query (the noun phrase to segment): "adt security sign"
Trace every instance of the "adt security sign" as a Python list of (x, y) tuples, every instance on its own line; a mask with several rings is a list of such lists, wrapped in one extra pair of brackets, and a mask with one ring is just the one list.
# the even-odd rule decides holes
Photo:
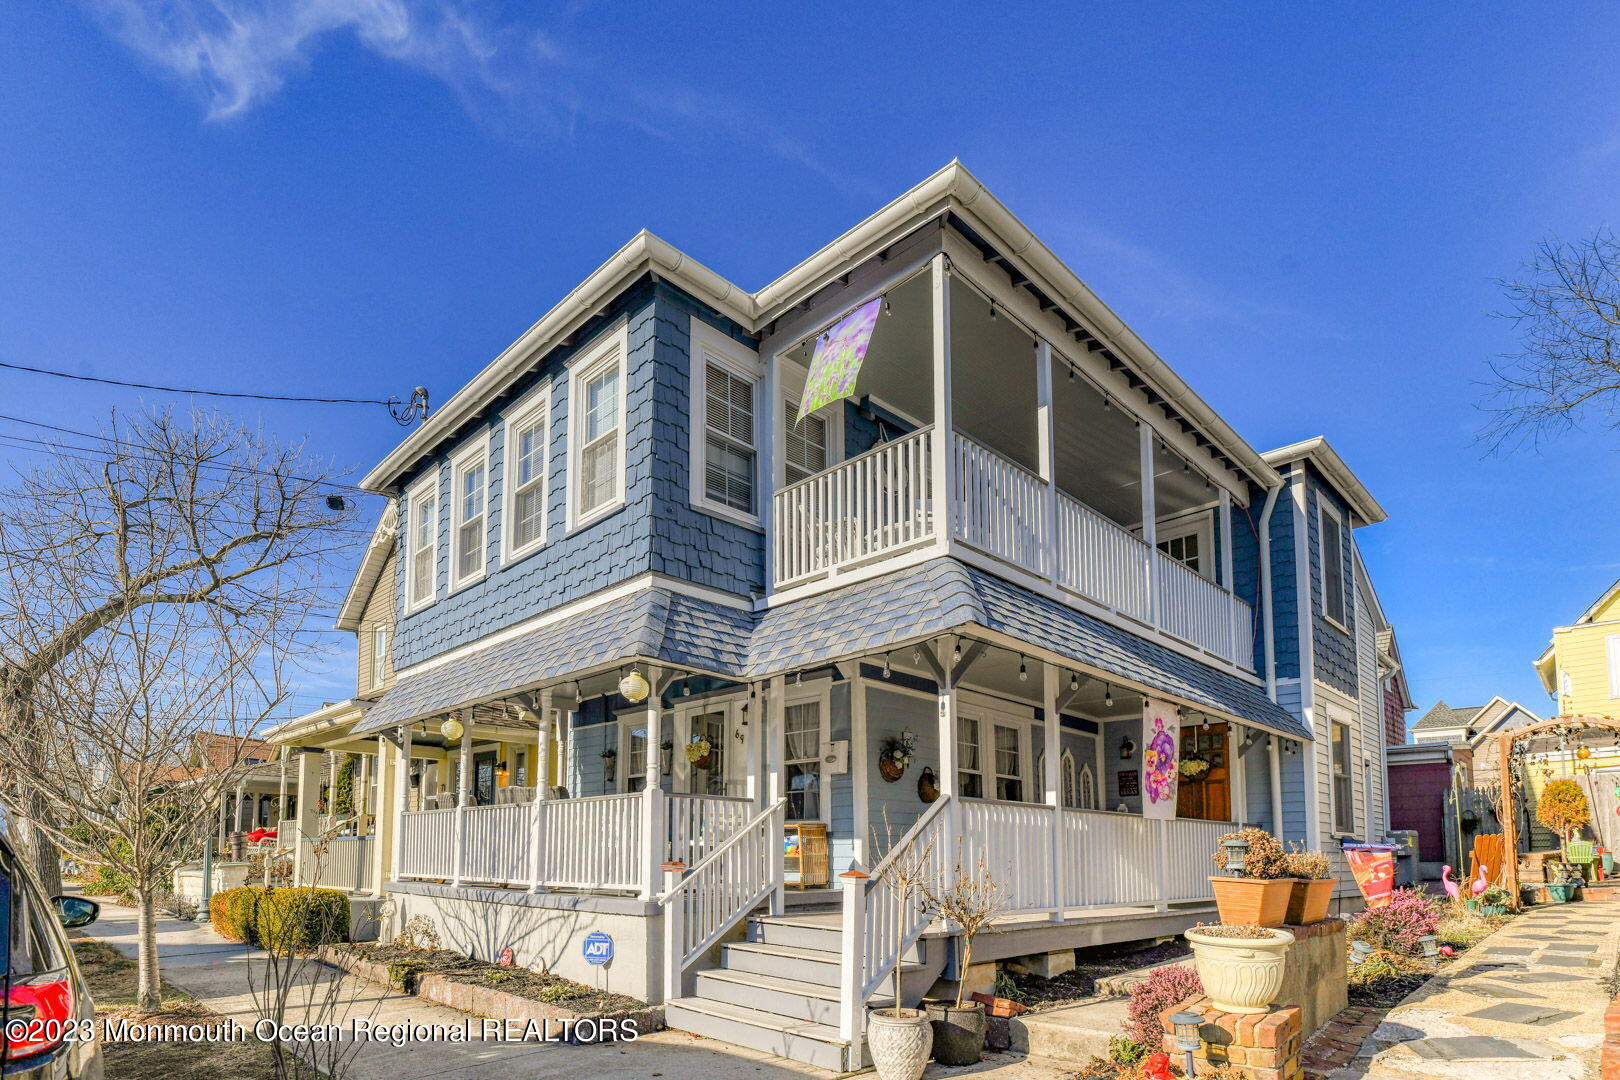
[(608, 934), (598, 931), (593, 931), (584, 938), (582, 950), (583, 956), (587, 963), (596, 966), (606, 965), (613, 958), (614, 952), (613, 940)]

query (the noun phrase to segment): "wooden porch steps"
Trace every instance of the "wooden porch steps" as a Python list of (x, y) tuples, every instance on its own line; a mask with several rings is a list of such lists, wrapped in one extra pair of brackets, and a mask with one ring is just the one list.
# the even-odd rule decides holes
[[(692, 995), (665, 1002), (665, 1019), (669, 1027), (755, 1049), (839, 1073), (868, 1065), (863, 1038), (854, 1051), (838, 1030), (841, 927), (836, 913), (822, 911), (776, 917), (760, 916), (749, 918), (746, 940), (722, 946), (720, 967), (696, 973)], [(917, 999), (939, 973), (923, 962), (921, 946), (908, 955), (901, 972), (908, 998)], [(892, 995), (881, 992), (870, 1004), (892, 1004)]]

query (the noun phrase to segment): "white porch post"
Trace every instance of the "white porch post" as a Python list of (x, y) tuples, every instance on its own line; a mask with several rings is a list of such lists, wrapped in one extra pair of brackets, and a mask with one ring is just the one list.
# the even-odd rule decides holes
[(401, 727), (399, 756), (397, 760), (395, 809), (393, 815), (397, 824), (395, 832), (396, 841), (392, 846), (392, 876), (397, 879), (403, 871), (403, 849), (405, 845), (406, 824), (403, 815), (408, 810), (410, 786), (409, 782), (412, 745), (412, 725), (406, 724)]
[(277, 823), (279, 829), (279, 822), (287, 817), (287, 799), (288, 777), (287, 759), (288, 751), (287, 747), (282, 747), (279, 756), (278, 796), (277, 809)]
[(852, 743), (849, 754), (848, 766), (851, 772), (853, 805), (852, 810), (852, 842), (854, 862), (859, 865), (870, 865), (871, 833), (868, 783), (867, 689), (865, 678), (859, 674), (860, 666), (857, 662), (855, 678), (851, 680), (851, 729)]
[(359, 781), (353, 800), (356, 819), (356, 835), (363, 835), (367, 832), (365, 818), (369, 816), (371, 808), (372, 756), (367, 754), (360, 754), (358, 767)]
[(535, 790), (531, 816), (531, 892), (538, 893), (542, 889), (543, 870), (542, 845), (545, 841), (543, 824), (545, 808), (543, 804), (549, 797), (549, 777), (551, 734), (551, 725), (553, 721), (553, 691), (547, 689), (541, 691), (535, 748), (535, 761), (530, 771)]
[(1061, 922), (1065, 905), (1065, 851), (1062, 843), (1064, 811), (1059, 767), (1061, 751), (1061, 720), (1058, 703), (1058, 668), (1050, 663), (1042, 663), (1043, 693), (1044, 779), (1046, 802), (1052, 809), (1048, 837), (1048, 846), (1052, 896), (1052, 918)]
[(244, 807), (246, 795), (245, 781), (239, 781), (235, 790), (235, 800), (234, 815), (236, 832), (241, 832), (247, 830), (247, 825), (244, 821)]
[[(959, 695), (955, 687), (953, 655), (958, 638), (946, 637), (925, 647), (938, 648), (938, 729), (940, 770), (939, 788), (947, 803), (942, 813), (944, 817), (942, 835), (959, 842), (961, 817), (959, 799), (959, 751), (957, 738)], [(984, 752), (984, 734), (981, 730), (981, 756)], [(959, 853), (951, 853), (947, 858), (954, 860)]]
[(1145, 565), (1144, 570), (1148, 592), (1148, 606), (1151, 624), (1157, 627), (1161, 625), (1160, 599), (1157, 586), (1156, 505), (1154, 458), (1154, 437), (1152, 429), (1147, 423), (1138, 421), (1142, 536), (1145, 546)]
[(1232, 796), (1230, 800), (1233, 818), (1241, 825), (1247, 821), (1247, 804), (1245, 762), (1242, 747), (1247, 730), (1239, 725), (1228, 724), (1228, 746), (1229, 772)]
[[(768, 704), (763, 716), (767, 725), (764, 734), (766, 746), (767, 803), (773, 805), (785, 796), (785, 676), (777, 675), (770, 679), (768, 685)], [(770, 911), (773, 916), (780, 916), (785, 909), (785, 862), (782, 841), (778, 837), (770, 846), (772, 892), (770, 899)]]
[[(842, 894), (842, 930), (839, 993), (839, 1036), (850, 1044), (852, 1054), (859, 1047), (865, 1013), (864, 1002), (858, 1000), (863, 966), (858, 960), (866, 954), (864, 941), (866, 890), (869, 877), (857, 862), (839, 877)], [(894, 989), (896, 1006), (904, 1005), (897, 985)], [(847, 1061), (846, 1067), (859, 1068), (859, 1061)]]
[(293, 838), (294, 848), (294, 885), (308, 884), (305, 879), (304, 854), (305, 846), (302, 840), (318, 835), (318, 806), (322, 757), (321, 752), (305, 748), (298, 748), (296, 776), (297, 803), (296, 826)]
[[(778, 484), (786, 480), (783, 465), (786, 434), (784, 430), (784, 403), (777, 360), (773, 355), (761, 356), (764, 373), (759, 387), (763, 402), (756, 412), (756, 421), (764, 450), (758, 503), (761, 519), (767, 530), (773, 530), (774, 496)], [(764, 582), (767, 594), (774, 590), (776, 573), (775, 556), (774, 538), (763, 544)], [(766, 536), (775, 538), (775, 531), (768, 531)]]
[(373, 835), (370, 871), (370, 890), (373, 895), (381, 895), (393, 863), (392, 856), (399, 830), (397, 787), (401, 782), (402, 771), (395, 766), (397, 752), (393, 745), (379, 736), (377, 740), (377, 762), (376, 767), (377, 789), (373, 807)]
[(931, 459), (933, 521), (936, 547), (942, 551), (949, 549), (954, 529), (953, 516), (955, 483), (953, 475), (954, 447), (953, 395), (950, 356), (950, 318), (949, 277), (946, 270), (946, 256), (941, 252), (931, 262), (933, 370), (932, 374), (933, 436)]
[(1271, 830), (1272, 834), (1279, 837), (1283, 837), (1283, 806), (1281, 786), (1280, 749), (1279, 737), (1271, 734), (1268, 738), (1268, 751), (1270, 778), (1270, 791), (1273, 822)]
[(471, 715), (464, 719), (459, 745), (456, 814), (453, 860), (453, 885), (462, 885), (465, 865), (465, 857), (468, 803), (471, 789), (471, 754), (472, 736)]
[(764, 730), (766, 711), (766, 682), (750, 683), (750, 696), (745, 705), (747, 724), (745, 730), (744, 752), (745, 772), (745, 794), (751, 802), (751, 813), (756, 814), (765, 808), (767, 784), (764, 759), (765, 745)]
[(1037, 401), (1038, 471), (1045, 484), (1042, 501), (1041, 548), (1043, 563), (1039, 570), (1050, 579), (1057, 580), (1060, 573), (1058, 550), (1056, 542), (1057, 498), (1055, 478), (1055, 418), (1052, 400), (1052, 356), (1050, 343), (1041, 337), (1035, 350)]
[(667, 845), (662, 766), (662, 707), (658, 688), (661, 672), (649, 665), (646, 677), (651, 688), (645, 704), (645, 779), (641, 809), (643, 840), (642, 900), (650, 900), (658, 894), (663, 878), (662, 866)]

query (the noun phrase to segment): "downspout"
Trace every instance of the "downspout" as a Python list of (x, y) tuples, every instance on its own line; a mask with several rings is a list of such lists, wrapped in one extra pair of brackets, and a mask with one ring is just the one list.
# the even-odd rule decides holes
[(1265, 675), (1267, 696), (1276, 702), (1274, 631), (1273, 625), (1270, 522), (1281, 487), (1268, 489), (1262, 513), (1259, 519), (1263, 634), (1263, 643), (1266, 659)]

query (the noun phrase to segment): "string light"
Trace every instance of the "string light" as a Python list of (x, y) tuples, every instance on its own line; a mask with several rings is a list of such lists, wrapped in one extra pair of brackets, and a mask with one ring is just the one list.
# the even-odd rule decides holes
[(1028, 678), (1027, 665), (1025, 659), (1021, 655), (1019, 669), (1019, 678), (1020, 682), (1026, 682)]
[(1069, 683), (1069, 690), (1072, 692), (1077, 690), (1079, 685), (1077, 675), (1071, 671), (1071, 675)]
[(1111, 709), (1114, 703), (1111, 686), (1105, 686), (1104, 706)]
[(882, 678), (889, 679), (892, 673), (891, 664), (891, 654), (885, 652), (884, 662), (882, 670)]

